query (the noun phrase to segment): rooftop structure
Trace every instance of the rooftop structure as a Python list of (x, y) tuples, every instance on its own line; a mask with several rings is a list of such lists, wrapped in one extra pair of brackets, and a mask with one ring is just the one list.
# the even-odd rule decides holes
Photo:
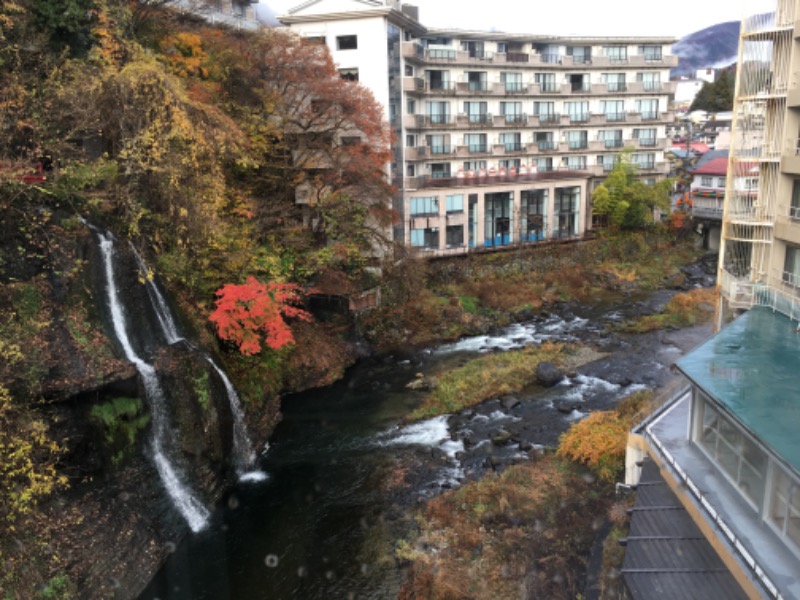
[(623, 148), (632, 148), (631, 159), (643, 179), (654, 182), (668, 174), (666, 126), (674, 120), (667, 106), (675, 85), (669, 81), (669, 69), (677, 65), (677, 58), (668, 53), (674, 37), (556, 37), (547, 35), (431, 29), (419, 22), (416, 8), (391, 1), (361, 0), (314, 0), (293, 8), (279, 20), (302, 36), (326, 42), (343, 76), (367, 86), (381, 103), (396, 137), (390, 175), (397, 189), (394, 207), (401, 220), (394, 232), (395, 239), (429, 253), (446, 254), (559, 238), (580, 237), (591, 226), (590, 193), (615, 165)]

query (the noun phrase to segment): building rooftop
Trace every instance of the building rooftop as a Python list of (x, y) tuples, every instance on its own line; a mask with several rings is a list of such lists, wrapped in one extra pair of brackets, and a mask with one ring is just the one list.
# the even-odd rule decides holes
[(746, 595), (724, 563), (663, 478), (657, 464), (651, 460), (646, 460), (642, 469), (641, 479), (636, 487), (636, 503), (633, 509), (622, 570), (623, 577), (633, 600), (706, 600), (710, 598), (724, 598), (728, 600), (745, 600)]
[(728, 158), (718, 157), (720, 158), (715, 158), (692, 170), (691, 172), (696, 175), (725, 175), (727, 172)]
[(732, 322), (714, 337), (675, 363), (681, 371), (767, 447), (800, 473), (800, 446), (797, 442), (800, 409), (800, 329), (788, 317), (764, 307), (755, 307)]

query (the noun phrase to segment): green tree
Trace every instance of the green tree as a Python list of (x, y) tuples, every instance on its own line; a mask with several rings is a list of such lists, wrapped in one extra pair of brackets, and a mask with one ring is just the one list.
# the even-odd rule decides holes
[(617, 163), (608, 176), (604, 183), (597, 187), (592, 194), (593, 212), (604, 224), (621, 229), (634, 229), (641, 228), (652, 222), (654, 209), (668, 210), (670, 203), (671, 180), (662, 180), (653, 185), (646, 184), (637, 178), (637, 169), (630, 159), (631, 151), (626, 151), (621, 154)]
[(706, 82), (696, 96), (690, 107), (690, 111), (699, 110), (704, 110), (710, 112), (715, 112), (728, 111), (732, 110), (735, 82), (735, 70), (727, 69), (717, 72), (716, 80), (712, 83)]

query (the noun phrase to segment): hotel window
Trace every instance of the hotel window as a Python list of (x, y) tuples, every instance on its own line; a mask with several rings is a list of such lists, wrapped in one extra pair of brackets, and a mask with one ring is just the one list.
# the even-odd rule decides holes
[(463, 170), (466, 172), (472, 171), (477, 174), (481, 169), (485, 170), (487, 167), (487, 162), (484, 160), (480, 160), (476, 161), (465, 161), (463, 164)]
[(468, 89), (472, 91), (485, 91), (488, 89), (487, 72), (466, 72), (465, 77), (468, 84)]
[(446, 70), (425, 70), (425, 77), (428, 88), (432, 90), (447, 90), (451, 89), (450, 80), (450, 72)]
[(598, 141), (604, 142), (605, 148), (618, 148), (623, 146), (623, 131), (619, 129), (613, 130), (598, 130)]
[(631, 164), (641, 169), (652, 170), (655, 166), (655, 153), (635, 153), (631, 155)]
[(500, 53), (506, 53), (507, 51), (507, 43), (505, 42), (497, 42), (497, 52)]
[(504, 86), (506, 92), (518, 92), (523, 91), (523, 82), (521, 73), (509, 72), (501, 72), (500, 77), (500, 81)]
[(451, 177), (450, 163), (431, 163), (429, 167), (432, 179), (442, 179)]
[(438, 215), (438, 197), (423, 197), (421, 198), (410, 198), (410, 214), (415, 216), (424, 215)]
[(624, 108), (624, 101), (620, 100), (613, 100), (609, 101), (601, 101), (601, 111), (605, 116), (607, 121), (615, 122), (618, 121), (623, 121), (625, 117)]
[(576, 47), (567, 47), (566, 51), (568, 56), (572, 56), (572, 60), (573, 64), (587, 64), (591, 63), (591, 46), (578, 46)]
[(414, 100), (407, 100), (406, 112), (410, 115), (414, 115), (416, 112), (416, 101)]
[(446, 154), (451, 152), (450, 141), (450, 136), (443, 134), (434, 134), (426, 136), (426, 141), (432, 155)]
[(641, 99), (636, 101), (636, 110), (640, 113), (643, 120), (654, 120), (658, 118), (658, 99)]
[(488, 121), (487, 102), (464, 102), (464, 112), (467, 116), (469, 123), (484, 123)]
[(643, 73), (637, 73), (637, 81), (642, 83), (644, 91), (661, 91), (661, 74), (658, 72), (645, 72)]
[(474, 153), (483, 153), (487, 152), (487, 134), (464, 134), (464, 145), (467, 146), (469, 152)]
[(545, 157), (543, 158), (537, 158), (533, 159), (533, 164), (535, 164), (538, 171), (544, 172), (548, 172), (553, 171), (553, 161), (552, 157)]
[(626, 77), (625, 73), (603, 73), (603, 79), (607, 86), (609, 92), (619, 92), (626, 91)]
[(639, 46), (638, 50), (640, 55), (643, 55), (646, 61), (662, 61), (662, 47), (658, 45), (642, 45), (644, 46)]
[(439, 244), (438, 245), (439, 232), (438, 228), (430, 228), (426, 229), (413, 229), (410, 231), (411, 245), (415, 247), (419, 247), (431, 249), (437, 249)]
[(522, 102), (512, 102), (500, 101), (500, 112), (507, 123), (521, 122), (523, 120), (522, 113)]
[(409, 147), (416, 147), (416, 141), (417, 139), (416, 135), (412, 134), (407, 134), (406, 137), (406, 146)]
[(357, 49), (357, 35), (346, 35), (344, 36), (336, 36), (336, 44), (337, 50), (350, 50)]
[(427, 114), (432, 124), (443, 124), (449, 122), (449, 112), (450, 110), (448, 102), (436, 101), (428, 101), (426, 104)]
[(539, 118), (539, 121), (544, 123), (558, 121), (558, 117), (555, 112), (555, 102), (544, 102), (534, 101), (533, 113)]
[(459, 194), (457, 195), (450, 195), (446, 196), (446, 212), (448, 213), (463, 212), (464, 208), (464, 199), (463, 195)]
[(568, 101), (564, 103), (564, 111), (569, 117), (571, 122), (585, 122), (589, 120), (589, 101)]
[(584, 149), (588, 147), (588, 132), (584, 130), (576, 130), (572, 131), (566, 131), (564, 136), (570, 150)]
[(785, 283), (794, 287), (800, 287), (800, 247), (787, 245), (785, 255), (783, 276), (782, 278)]
[(701, 186), (706, 187), (712, 187), (713, 185), (713, 177), (709, 176), (702, 176), (701, 179)]
[(571, 237), (577, 233), (577, 227), (578, 207), (580, 200), (580, 187), (575, 186), (567, 188), (557, 188), (555, 199), (556, 237)]
[(539, 86), (541, 92), (554, 92), (557, 90), (556, 77), (555, 73), (535, 73), (535, 81)]
[(697, 440), (698, 445), (706, 452), (719, 469), (725, 473), (740, 492), (744, 496), (759, 510), (763, 501), (768, 460), (766, 453), (762, 450), (746, 435), (704, 397), (700, 396), (701, 423), (702, 427)]
[(607, 57), (611, 62), (627, 62), (627, 46), (619, 45), (615, 45), (613, 46), (607, 46), (603, 47), (603, 55)]
[(518, 151), (522, 150), (521, 137), (521, 133), (517, 132), (512, 133), (504, 133), (500, 134), (500, 143), (503, 144), (505, 151)]
[(506, 169), (508, 171), (513, 168), (518, 172), (521, 165), (521, 159), (504, 159), (498, 161), (498, 167), (502, 169)]
[(464, 229), (463, 225), (446, 226), (446, 247), (459, 247), (464, 245)]
[(521, 195), (520, 218), (520, 228), (522, 241), (539, 241), (545, 238), (545, 211), (547, 199), (547, 190), (522, 190)]
[(416, 169), (414, 164), (408, 164), (406, 167), (406, 176), (409, 177), (415, 177), (416, 173)]
[(795, 219), (800, 219), (800, 178), (793, 181), (790, 211), (790, 218)]
[(646, 129), (633, 129), (633, 138), (638, 141), (640, 146), (644, 147), (649, 146), (656, 146), (656, 133), (657, 133), (655, 128), (648, 128)]
[(587, 165), (586, 156), (570, 156), (562, 158), (563, 164), (570, 170), (585, 170)]
[(406, 64), (404, 68), (405, 76), (409, 76), (410, 77), (414, 75), (414, 67), (411, 65)]

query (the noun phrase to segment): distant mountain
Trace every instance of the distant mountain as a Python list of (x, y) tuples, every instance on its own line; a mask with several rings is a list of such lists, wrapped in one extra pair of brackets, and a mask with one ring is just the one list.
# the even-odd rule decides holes
[(693, 76), (697, 69), (709, 67), (721, 68), (737, 61), (740, 26), (740, 21), (731, 21), (714, 25), (687, 35), (673, 45), (672, 53), (679, 57), (679, 66), (671, 70), (670, 77)]

